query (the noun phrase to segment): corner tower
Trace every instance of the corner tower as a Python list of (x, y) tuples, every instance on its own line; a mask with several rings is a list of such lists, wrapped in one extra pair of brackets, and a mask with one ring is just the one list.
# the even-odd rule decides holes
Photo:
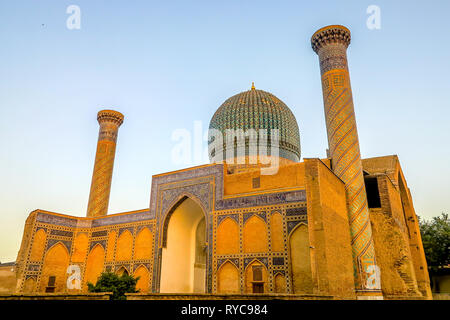
[(319, 57), (325, 114), (330, 155), (333, 171), (345, 183), (351, 235), (352, 249), (355, 268), (355, 282), (359, 297), (367, 295), (382, 295), (379, 285), (379, 276), (376, 265), (375, 254), (366, 193), (364, 182), (357, 129), (354, 111), (346, 51), (351, 41), (351, 33), (346, 27), (338, 25), (331, 25), (320, 29), (314, 33), (311, 39), (312, 49), (317, 53)]
[(98, 112), (97, 119), (100, 126), (93, 174), (92, 179), (88, 206), (87, 213), (87, 217), (95, 217), (107, 215), (109, 201), (112, 177), (118, 131), (119, 127), (123, 123), (124, 117), (121, 113), (113, 110), (103, 110)]

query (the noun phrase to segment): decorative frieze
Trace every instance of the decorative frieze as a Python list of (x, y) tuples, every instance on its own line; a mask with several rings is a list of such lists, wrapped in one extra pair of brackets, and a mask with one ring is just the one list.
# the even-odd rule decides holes
[(50, 231), (50, 233), (51, 235), (67, 237), (71, 237), (73, 236), (73, 232), (69, 231), (53, 229), (53, 230)]
[(54, 225), (69, 227), (76, 227), (77, 225), (77, 220), (76, 218), (72, 218), (60, 216), (58, 215), (41, 212), (38, 212), (36, 216), (36, 221)]
[(91, 236), (94, 238), (95, 237), (103, 237), (107, 236), (108, 231), (106, 230), (102, 230), (100, 231), (96, 231), (92, 232)]
[(284, 192), (278, 193), (274, 193), (242, 197), (232, 198), (221, 200), (216, 201), (216, 210), (224, 210), (228, 209), (241, 208), (262, 206), (278, 204), (283, 204), (293, 202), (297, 202), (306, 201), (306, 194), (305, 190), (300, 190), (296, 191)]
[(307, 210), (306, 206), (304, 207), (290, 208), (286, 209), (286, 216), (290, 216), (305, 215), (307, 214)]

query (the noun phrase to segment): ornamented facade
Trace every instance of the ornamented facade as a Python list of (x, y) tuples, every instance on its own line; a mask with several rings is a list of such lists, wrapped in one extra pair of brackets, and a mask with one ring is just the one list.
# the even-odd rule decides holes
[[(226, 159), (239, 157), (225, 153), (230, 146), (237, 147), (234, 140), (223, 140), (210, 150), (211, 164), (161, 174), (153, 176), (149, 209), (106, 215), (118, 129), (124, 116), (113, 110), (99, 111), (100, 130), (87, 216), (77, 217), (40, 210), (33, 211), (26, 220), (23, 238), (16, 265), (17, 275), (16, 293), (68, 293), (87, 292), (87, 282), (94, 282), (103, 271), (139, 275), (138, 287), (142, 293), (275, 294), (313, 295), (343, 299), (372, 298), (431, 298), (427, 267), (412, 199), (396, 155), (361, 160), (354, 113), (346, 53), (351, 33), (343, 26), (331, 26), (318, 30), (312, 38), (312, 48), (319, 56), (330, 153), (328, 159), (310, 158), (300, 162), (300, 137), (295, 117), (286, 105), (272, 94), (253, 88), (230, 98), (215, 112), (209, 127), (222, 133), (229, 129), (280, 130), (278, 168), (275, 174), (260, 174), (265, 165), (257, 155), (248, 152), (243, 155), (244, 161), (239, 164), (215, 161), (218, 154), (227, 154)], [(80, 270), (81, 288), (70, 287), (72, 273)]]

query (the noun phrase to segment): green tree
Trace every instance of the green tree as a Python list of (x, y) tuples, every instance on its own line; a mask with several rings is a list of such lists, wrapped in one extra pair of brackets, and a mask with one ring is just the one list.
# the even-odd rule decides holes
[(427, 262), (430, 273), (435, 273), (440, 269), (450, 264), (450, 219), (448, 214), (443, 213), (439, 216), (435, 217), (430, 220), (423, 220), (419, 218), (419, 223), (422, 240)]
[(135, 278), (125, 273), (119, 276), (114, 273), (109, 272), (105, 272), (99, 277), (96, 284), (88, 283), (88, 288), (89, 292), (112, 292), (113, 294), (110, 300), (126, 300), (125, 293), (136, 293), (140, 291), (136, 289), (136, 284), (140, 277)]

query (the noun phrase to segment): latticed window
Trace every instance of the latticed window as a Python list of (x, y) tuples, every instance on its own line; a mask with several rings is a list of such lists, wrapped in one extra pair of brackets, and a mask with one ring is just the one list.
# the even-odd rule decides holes
[(48, 293), (52, 293), (55, 292), (55, 288), (56, 278), (55, 276), (49, 276), (48, 280), (48, 284), (45, 291)]
[(253, 293), (264, 293), (264, 284), (262, 283), (253, 283)]
[(262, 266), (254, 266), (252, 267), (253, 277), (253, 281), (263, 281), (262, 272)]
[(252, 266), (252, 274), (253, 278), (252, 285), (253, 293), (264, 293), (263, 271), (263, 270), (261, 265), (255, 265), (257, 266)]

